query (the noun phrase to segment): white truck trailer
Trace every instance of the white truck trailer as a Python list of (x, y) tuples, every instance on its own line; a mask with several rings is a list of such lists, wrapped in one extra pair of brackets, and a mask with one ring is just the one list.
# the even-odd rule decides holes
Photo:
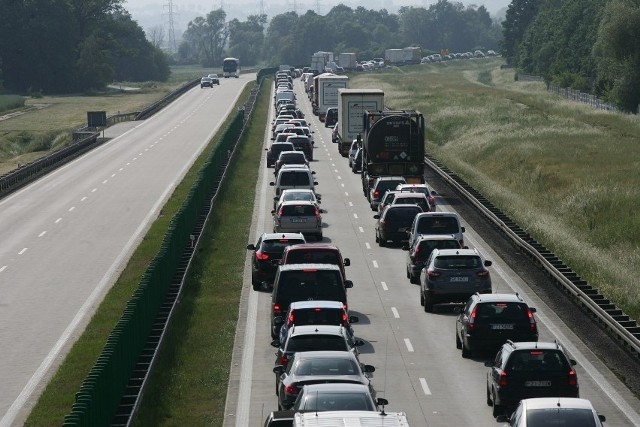
[(322, 75), (318, 76), (318, 94), (317, 111), (320, 121), (324, 122), (326, 114), (328, 108), (338, 106), (338, 90), (348, 88), (349, 82), (349, 76), (328, 74), (330, 75)]
[(384, 61), (385, 65), (398, 65), (403, 64), (404, 60), (404, 54), (403, 49), (386, 49), (385, 54)]
[(338, 56), (338, 64), (346, 70), (355, 70), (356, 68), (357, 62), (356, 57), (356, 53), (340, 53)]
[(337, 140), (339, 153), (344, 157), (346, 157), (353, 141), (364, 129), (363, 119), (364, 111), (376, 111), (384, 109), (384, 91), (377, 89), (338, 89), (338, 125)]
[(421, 47), (406, 47), (402, 49), (403, 53), (403, 64), (419, 64), (421, 60)]

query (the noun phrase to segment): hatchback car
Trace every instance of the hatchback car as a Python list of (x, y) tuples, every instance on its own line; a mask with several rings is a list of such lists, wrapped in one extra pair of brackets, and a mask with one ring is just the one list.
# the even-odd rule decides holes
[(434, 191), (426, 184), (403, 184), (397, 186), (395, 190), (402, 192), (418, 192), (424, 194), (427, 198), (430, 205), (430, 211), (435, 213), (436, 209), (436, 201), (435, 196), (438, 194)]
[(275, 188), (275, 196), (279, 196), (282, 190), (287, 189), (292, 189), (297, 188), (315, 190), (315, 185), (319, 184), (314, 179), (315, 172), (311, 171), (308, 167), (301, 165), (283, 165), (276, 176), (276, 180), (269, 184)]
[(209, 73), (208, 78), (211, 79), (213, 85), (214, 84), (218, 85), (220, 84), (219, 77), (217, 74), (210, 74)]
[(426, 196), (422, 193), (406, 192), (399, 191), (401, 192), (396, 192), (390, 204), (391, 206), (397, 204), (413, 204), (419, 206), (423, 212), (430, 212), (431, 207)]
[(285, 141), (290, 142), (294, 145), (295, 150), (303, 152), (309, 162), (313, 161), (313, 146), (310, 139), (306, 136), (296, 135), (289, 135)]
[(421, 273), (420, 280), (420, 302), (426, 312), (433, 312), (434, 305), (445, 303), (464, 303), (476, 292), (485, 294), (492, 292), (491, 277), (486, 267), (491, 266), (491, 262), (482, 258), (476, 249), (434, 249)]
[(277, 365), (273, 370), (276, 375), (278, 402), (278, 409), (288, 409), (292, 407), (301, 389), (307, 384), (326, 383), (353, 384), (361, 384), (369, 387), (372, 394), (374, 393), (368, 374), (376, 371), (372, 365), (363, 365), (352, 352), (340, 351), (308, 351), (295, 353), (286, 365)]
[(420, 235), (413, 245), (407, 245), (402, 248), (407, 251), (406, 270), (407, 277), (412, 284), (419, 284), (420, 274), (426, 262), (434, 249), (457, 249), (461, 248), (457, 239), (452, 235)]
[(200, 81), (200, 86), (201, 88), (208, 87), (212, 88), (212, 82), (210, 78), (208, 77), (202, 77)]
[(396, 193), (398, 193), (394, 190), (387, 190), (381, 198), (379, 203), (378, 206), (378, 213), (382, 213), (387, 206), (390, 205), (394, 198)]
[(330, 264), (335, 265), (339, 267), (344, 278), (346, 279), (345, 267), (350, 266), (350, 259), (343, 257), (339, 248), (330, 244), (319, 244), (302, 244), (289, 247), (288, 250), (284, 251), (280, 263), (281, 265), (294, 264), (307, 264), (311, 263)]
[(425, 234), (442, 234), (449, 235), (453, 234), (459, 242), (461, 247), (464, 247), (464, 241), (463, 234), (465, 231), (465, 227), (461, 225), (461, 221), (459, 215), (453, 212), (427, 212), (417, 215), (409, 231), (409, 244), (413, 245), (419, 236)]
[(344, 326), (353, 338), (354, 334), (352, 323), (357, 323), (360, 319), (356, 316), (349, 316), (343, 303), (338, 301), (320, 300), (313, 300), (309, 301), (297, 301), (291, 303), (285, 316), (274, 319), (276, 325), (280, 324), (280, 329), (279, 338), (282, 343), (285, 340), (289, 329), (295, 326), (310, 325), (339, 325)]
[(413, 204), (400, 204), (388, 206), (383, 213), (374, 215), (374, 218), (378, 220), (375, 225), (375, 241), (382, 247), (386, 246), (388, 240), (390, 240), (397, 244), (404, 240), (407, 240), (407, 231), (410, 227), (416, 215), (422, 212), (421, 207)]
[(323, 240), (322, 221), (322, 217), (319, 209), (315, 203), (308, 201), (289, 201), (281, 203), (277, 211), (273, 211), (273, 233), (280, 233), (286, 232), (293, 233), (301, 233), (306, 236), (312, 236), (319, 241)]
[[(277, 210), (280, 204), (285, 201), (310, 201), (314, 203), (319, 208), (321, 201), (321, 197), (312, 190), (308, 189), (286, 189), (281, 191), (280, 196), (274, 197), (274, 210), (278, 211)], [(320, 213), (323, 213), (322, 209)]]
[(325, 127), (330, 127), (334, 126), (337, 122), (338, 118), (338, 108), (336, 107), (330, 107), (329, 109), (328, 107), (325, 117)]
[(534, 315), (536, 309), (528, 306), (524, 300), (517, 294), (476, 294), (471, 296), (464, 308), (459, 314), (456, 323), (456, 347), (462, 350), (462, 357), (469, 358), (475, 350), (488, 349), (494, 351), (507, 340), (536, 342), (538, 338), (537, 322)]
[(278, 159), (275, 164), (274, 174), (278, 175), (277, 174), (281, 167), (286, 164), (291, 164), (309, 166), (308, 160), (306, 158), (305, 154), (301, 151), (297, 151), (284, 151), (280, 152)]
[(486, 399), (488, 405), (493, 407), (493, 415), (497, 416), (515, 408), (522, 399), (538, 397), (579, 397), (579, 386), (576, 372), (573, 368), (577, 363), (568, 357), (563, 347), (558, 342), (517, 342), (507, 341), (498, 352), (494, 360), (484, 363), (490, 369), (487, 374)]
[(303, 235), (299, 233), (264, 233), (259, 238), (256, 244), (251, 244), (247, 245), (247, 249), (254, 252), (252, 259), (252, 284), (254, 290), (258, 290), (264, 287), (264, 285), (272, 283), (275, 277), (277, 269), (285, 247), (292, 245), (306, 242)]
[(280, 152), (285, 151), (296, 151), (292, 143), (280, 142), (275, 142), (271, 144), (270, 149), (266, 149), (267, 153), (266, 154), (266, 159), (267, 167), (274, 166), (276, 162), (279, 157)]
[(368, 386), (360, 384), (351, 384), (329, 383), (327, 384), (318, 384), (306, 385), (299, 394), (292, 408), (294, 411), (377, 411), (379, 406), (383, 406), (389, 403), (384, 399), (374, 399)]
[(497, 421), (502, 422), (508, 422), (508, 427), (547, 427), (551, 426), (564, 427), (570, 427), (574, 426), (585, 427), (603, 427), (602, 423), (606, 421), (606, 417), (597, 413), (591, 402), (587, 399), (573, 398), (533, 398), (521, 400), (516, 409), (509, 419), (506, 415), (501, 415), (497, 417)]
[(378, 207), (381, 198), (387, 190), (391, 190), (396, 188), (400, 184), (405, 184), (406, 182), (405, 178), (401, 176), (386, 176), (382, 177), (379, 177), (375, 179), (369, 191), (368, 198), (370, 204), (370, 208), (375, 211)]

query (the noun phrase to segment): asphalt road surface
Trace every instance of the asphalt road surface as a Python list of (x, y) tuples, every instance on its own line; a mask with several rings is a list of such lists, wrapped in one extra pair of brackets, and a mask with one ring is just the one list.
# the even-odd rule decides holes
[(174, 189), (232, 109), (245, 84), (255, 80), (255, 74), (246, 74), (237, 79), (223, 79), (218, 87), (201, 89), (197, 86), (147, 121), (117, 125), (106, 133), (121, 135), (23, 189), (0, 201), (0, 377), (0, 426), (21, 425), (42, 389), (88, 321), (104, 295), (115, 281), (134, 250)]
[[(315, 160), (310, 166), (315, 171), (322, 200), (325, 241), (337, 245), (345, 257), (351, 258), (351, 266), (347, 267), (347, 277), (355, 283), (348, 295), (351, 314), (359, 316), (360, 321), (354, 325), (355, 333), (367, 343), (361, 349), (361, 362), (377, 367), (372, 380), (378, 396), (390, 401), (385, 410), (406, 412), (412, 426), (498, 426), (486, 402), (486, 361), (493, 358), (492, 354), (464, 360), (455, 346), (455, 311), (445, 308), (426, 314), (419, 302), (419, 286), (410, 284), (405, 275), (405, 252), (398, 247), (379, 247), (375, 242), (373, 213), (362, 193), (359, 175), (353, 174), (331, 140), (329, 131), (313, 115), (300, 81), (295, 80), (298, 102), (315, 131)], [(518, 292), (532, 307), (536, 307), (541, 341), (559, 340), (578, 363), (577, 370), (581, 397), (590, 399), (598, 411), (606, 416), (608, 426), (640, 426), (640, 402), (591, 350), (532, 289), (493, 249), (493, 242), (484, 240), (470, 225), (466, 227), (465, 244), (479, 249), (485, 258), (494, 261), (491, 270), (494, 292)], [(275, 349), (270, 346), (269, 323), (270, 293), (253, 291), (251, 287), (250, 252), (245, 267), (244, 288), (224, 426), (261, 426), (267, 414), (277, 408), (272, 369), (275, 361)], [(255, 243), (261, 232), (272, 232), (271, 205), (274, 190), (268, 184), (273, 178), (273, 168), (267, 169), (263, 160), (259, 181), (250, 243)], [(456, 211), (447, 198), (438, 197), (438, 211)], [(265, 132), (265, 148), (270, 143), (267, 125)]]

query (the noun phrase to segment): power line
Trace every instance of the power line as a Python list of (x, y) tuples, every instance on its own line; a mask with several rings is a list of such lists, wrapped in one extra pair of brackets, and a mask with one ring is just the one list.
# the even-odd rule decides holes
[(167, 4), (165, 4), (163, 8), (168, 9), (167, 16), (168, 14), (168, 50), (170, 54), (174, 54), (177, 50), (175, 37), (174, 20), (174, 11), (173, 0), (167, 0)]

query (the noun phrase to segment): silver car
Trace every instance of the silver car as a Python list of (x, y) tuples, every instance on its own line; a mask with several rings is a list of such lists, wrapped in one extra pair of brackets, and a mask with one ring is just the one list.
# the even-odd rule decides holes
[(322, 223), (322, 218), (319, 207), (312, 201), (285, 201), (279, 205), (278, 209), (273, 211), (273, 219), (274, 223), (273, 228), (273, 233), (288, 232), (297, 232), (302, 233), (306, 237), (313, 236), (319, 241), (323, 240)]

